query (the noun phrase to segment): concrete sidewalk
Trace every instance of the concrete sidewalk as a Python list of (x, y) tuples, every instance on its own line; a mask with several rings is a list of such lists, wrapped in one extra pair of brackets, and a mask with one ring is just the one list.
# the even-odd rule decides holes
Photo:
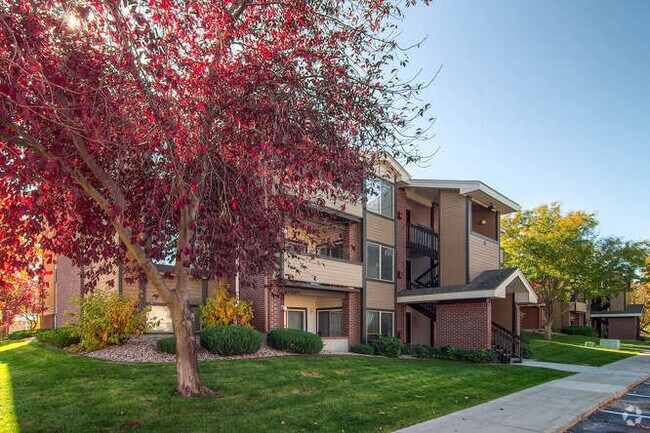
[(546, 383), (464, 410), (402, 429), (398, 433), (431, 433), (442, 432), (473, 433), (479, 431), (483, 433), (563, 432), (604, 405), (626, 393), (630, 389), (650, 377), (650, 354), (642, 354), (601, 367), (563, 366), (559, 364), (552, 364), (528, 362), (529, 366), (553, 368), (579, 372), (578, 374)]

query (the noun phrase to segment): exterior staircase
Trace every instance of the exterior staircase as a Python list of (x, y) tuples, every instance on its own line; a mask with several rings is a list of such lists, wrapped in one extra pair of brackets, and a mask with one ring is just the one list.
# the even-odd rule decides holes
[(499, 362), (508, 364), (513, 362), (518, 363), (522, 362), (522, 342), (521, 337), (517, 335), (513, 332), (501, 326), (494, 322), (492, 322), (492, 348), (497, 353)]

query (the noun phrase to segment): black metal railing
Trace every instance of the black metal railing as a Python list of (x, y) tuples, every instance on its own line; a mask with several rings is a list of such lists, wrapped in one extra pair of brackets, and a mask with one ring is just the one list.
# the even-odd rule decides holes
[(410, 288), (424, 288), (439, 287), (439, 265), (437, 262), (429, 268), (429, 269), (412, 281), (410, 283)]
[(492, 348), (497, 352), (500, 362), (505, 363), (510, 363), (513, 357), (514, 358), (521, 362), (521, 355), (522, 341), (520, 337), (513, 332), (493, 322), (492, 325)]
[(418, 224), (407, 224), (407, 244), (410, 250), (424, 254), (430, 257), (438, 257), (439, 245), (439, 238), (438, 234), (433, 232), (431, 228)]

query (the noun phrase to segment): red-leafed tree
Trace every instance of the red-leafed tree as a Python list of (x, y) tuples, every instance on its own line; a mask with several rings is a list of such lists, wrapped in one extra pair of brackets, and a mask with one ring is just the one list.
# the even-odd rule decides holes
[[(6, 332), (17, 316), (22, 316), (30, 322), (30, 327), (34, 330), (39, 318), (46, 309), (44, 301), (45, 295), (45, 278), (46, 270), (44, 264), (46, 259), (39, 245), (40, 233), (29, 234), (32, 227), (32, 221), (26, 216), (13, 218), (9, 209), (20, 210), (26, 202), (24, 197), (0, 196), (0, 331)], [(8, 177), (2, 181), (9, 181)]]
[[(275, 254), (282, 249), (282, 229), (288, 225), (300, 226), (315, 211), (310, 197), (327, 196), (341, 200), (359, 200), (363, 178), (382, 152), (417, 160), (410, 120), (425, 110), (412, 98), (419, 88), (408, 82), (401, 84), (396, 74), (405, 56), (390, 37), (400, 10), (387, 0), (231, 1), (168, 0), (160, 2), (129, 0), (0, 0), (0, 169), (2, 193), (23, 204), (2, 209), (8, 219), (29, 220), (26, 236), (42, 235), (40, 246), (102, 273), (107, 259), (128, 260), (136, 265), (171, 311), (177, 342), (177, 387), (182, 396), (206, 392), (199, 374), (186, 284), (193, 273), (215, 277), (233, 272), (235, 251), (242, 274), (270, 273), (276, 266)], [(155, 262), (173, 259), (176, 279), (173, 286), (158, 273)]]

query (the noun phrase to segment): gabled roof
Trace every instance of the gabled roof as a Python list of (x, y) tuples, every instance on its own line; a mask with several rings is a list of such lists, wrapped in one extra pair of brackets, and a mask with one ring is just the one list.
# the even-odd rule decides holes
[(507, 293), (515, 293), (517, 303), (532, 303), (537, 302), (537, 297), (530, 284), (519, 268), (506, 268), (484, 271), (469, 284), (429, 288), (410, 289), (398, 293), (397, 303), (412, 303), (433, 302), (449, 300), (454, 300), (488, 298), (505, 298)]
[(486, 206), (492, 205), (498, 211), (502, 214), (506, 214), (518, 211), (520, 207), (517, 203), (500, 193), (481, 181), (475, 180), (450, 180), (428, 179), (404, 179), (404, 186), (418, 189), (423, 188), (448, 189), (459, 190), (460, 194), (468, 196)]

